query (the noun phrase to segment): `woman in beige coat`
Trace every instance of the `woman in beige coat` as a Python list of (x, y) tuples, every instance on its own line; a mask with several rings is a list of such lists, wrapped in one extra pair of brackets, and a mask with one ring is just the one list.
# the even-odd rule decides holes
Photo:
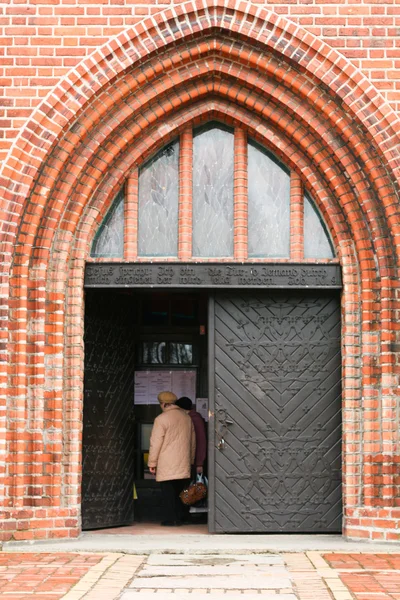
[(191, 466), (194, 462), (196, 445), (194, 427), (191, 419), (187, 413), (174, 404), (177, 399), (176, 395), (171, 392), (161, 392), (158, 397), (162, 413), (155, 419), (151, 435), (148, 464), (150, 472), (156, 475), (156, 480), (160, 482), (164, 509), (164, 519), (161, 524), (169, 526), (181, 524), (183, 519), (183, 506), (179, 498), (180, 491), (189, 483)]

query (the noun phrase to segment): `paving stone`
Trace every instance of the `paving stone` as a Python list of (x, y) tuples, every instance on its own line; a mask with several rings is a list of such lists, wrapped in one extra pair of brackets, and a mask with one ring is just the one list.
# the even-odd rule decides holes
[(250, 564), (255, 565), (284, 565), (284, 560), (282, 555), (264, 554), (250, 554), (246, 555), (234, 554), (196, 554), (192, 555), (188, 554), (151, 554), (148, 559), (147, 564), (150, 565), (181, 566), (186, 565), (226, 565)]
[(371, 596), (400, 599), (400, 553), (377, 555), (371, 552), (364, 555), (331, 554), (311, 552), (306, 553), (288, 553), (280, 555), (199, 555), (154, 555), (149, 557), (115, 554), (98, 556), (61, 554), (4, 554), (0, 556), (0, 597), (15, 600), (155, 600), (222, 600), (351, 600), (373, 600)]
[[(190, 592), (176, 589), (171, 597), (175, 600), (221, 600), (221, 598), (226, 598), (226, 600), (297, 600), (296, 594), (277, 594), (274, 592), (265, 592), (261, 594), (254, 591), (250, 593), (233, 592), (229, 590), (221, 590), (198, 594), (196, 589)], [(131, 590), (123, 593), (119, 600), (153, 600), (164, 598), (164, 589), (161, 594), (159, 590)]]
[[(258, 589), (277, 590), (291, 587), (291, 580), (287, 577), (268, 576), (268, 574), (258, 573), (257, 577), (241, 576), (217, 576), (209, 578), (207, 582), (210, 588), (234, 589)], [(205, 587), (204, 581), (204, 577), (200, 576), (196, 577), (191, 576), (183, 577), (169, 577), (151, 577), (135, 578), (129, 587), (134, 588), (156, 588), (160, 589), (165, 588), (188, 588), (193, 589)]]
[(191, 575), (195, 576), (208, 576), (213, 577), (218, 575), (231, 576), (240, 575), (250, 577), (258, 577), (260, 574), (279, 577), (283, 577), (287, 576), (287, 571), (284, 566), (280, 566), (244, 564), (236, 564), (225, 566), (218, 565), (212, 566), (198, 566), (194, 565), (186, 566), (157, 566), (149, 565), (144, 567), (137, 576), (140, 577), (145, 577), (164, 576), (168, 577), (187, 576)]

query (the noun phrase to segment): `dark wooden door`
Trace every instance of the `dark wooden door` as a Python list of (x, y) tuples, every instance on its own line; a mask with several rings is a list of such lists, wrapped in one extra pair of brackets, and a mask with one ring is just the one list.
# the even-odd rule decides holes
[(82, 520), (83, 529), (103, 528), (128, 524), (133, 521), (134, 434), (133, 408), (134, 404), (134, 314), (132, 297), (101, 290), (95, 290), (86, 292), (85, 313), (85, 366), (84, 389), (83, 430)]
[(214, 412), (213, 440), (211, 449), (210, 524), (211, 532), (341, 532), (341, 390), (340, 313), (339, 296), (331, 292), (244, 292), (216, 293), (210, 308), (211, 405)]

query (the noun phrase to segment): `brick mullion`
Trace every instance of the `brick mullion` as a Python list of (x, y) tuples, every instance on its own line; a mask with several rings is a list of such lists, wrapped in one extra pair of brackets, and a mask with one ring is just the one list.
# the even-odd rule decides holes
[(124, 216), (124, 259), (131, 261), (136, 260), (138, 255), (138, 169), (134, 168), (131, 172), (127, 180), (125, 191)]
[(247, 135), (245, 130), (237, 127), (234, 133), (234, 258), (238, 260), (246, 260), (248, 256), (248, 186), (247, 163)]
[(192, 224), (193, 218), (192, 214), (193, 206), (193, 134), (192, 127), (188, 127), (182, 133), (180, 137), (179, 179), (179, 194), (178, 217), (178, 256), (179, 260), (189, 260), (192, 256)]
[(293, 260), (304, 260), (304, 194), (303, 185), (300, 177), (296, 172), (292, 171), (291, 173), (290, 186), (290, 258)]

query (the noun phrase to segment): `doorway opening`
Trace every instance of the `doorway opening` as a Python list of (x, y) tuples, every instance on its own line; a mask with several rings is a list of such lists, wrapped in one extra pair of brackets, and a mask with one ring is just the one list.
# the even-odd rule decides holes
[[(189, 397), (207, 422), (208, 374), (207, 313), (208, 293), (204, 291), (144, 291), (133, 289), (88, 289), (85, 298), (85, 357), (83, 441), (82, 520), (82, 529), (87, 530), (129, 526), (133, 524), (149, 525), (148, 531), (152, 530), (151, 524), (159, 523), (163, 519), (160, 486), (150, 472), (147, 463), (152, 424), (160, 412), (157, 396), (160, 391), (171, 390), (179, 397)], [(195, 525), (207, 523), (207, 512), (198, 507), (189, 514), (189, 521)]]
[(327, 289), (180, 289), (94, 288), (86, 290), (85, 347), (85, 382), (83, 440), (82, 522), (84, 530), (130, 526), (134, 523), (159, 524), (163, 519), (160, 487), (151, 474), (147, 462), (152, 424), (160, 411), (157, 396), (160, 391), (171, 390), (178, 396), (189, 396), (206, 419), (210, 414), (207, 474), (209, 479), (208, 512), (191, 513), (194, 525), (207, 516), (210, 533), (338, 533), (342, 525), (341, 452), (342, 437), (341, 400), (341, 329), (339, 292)]

